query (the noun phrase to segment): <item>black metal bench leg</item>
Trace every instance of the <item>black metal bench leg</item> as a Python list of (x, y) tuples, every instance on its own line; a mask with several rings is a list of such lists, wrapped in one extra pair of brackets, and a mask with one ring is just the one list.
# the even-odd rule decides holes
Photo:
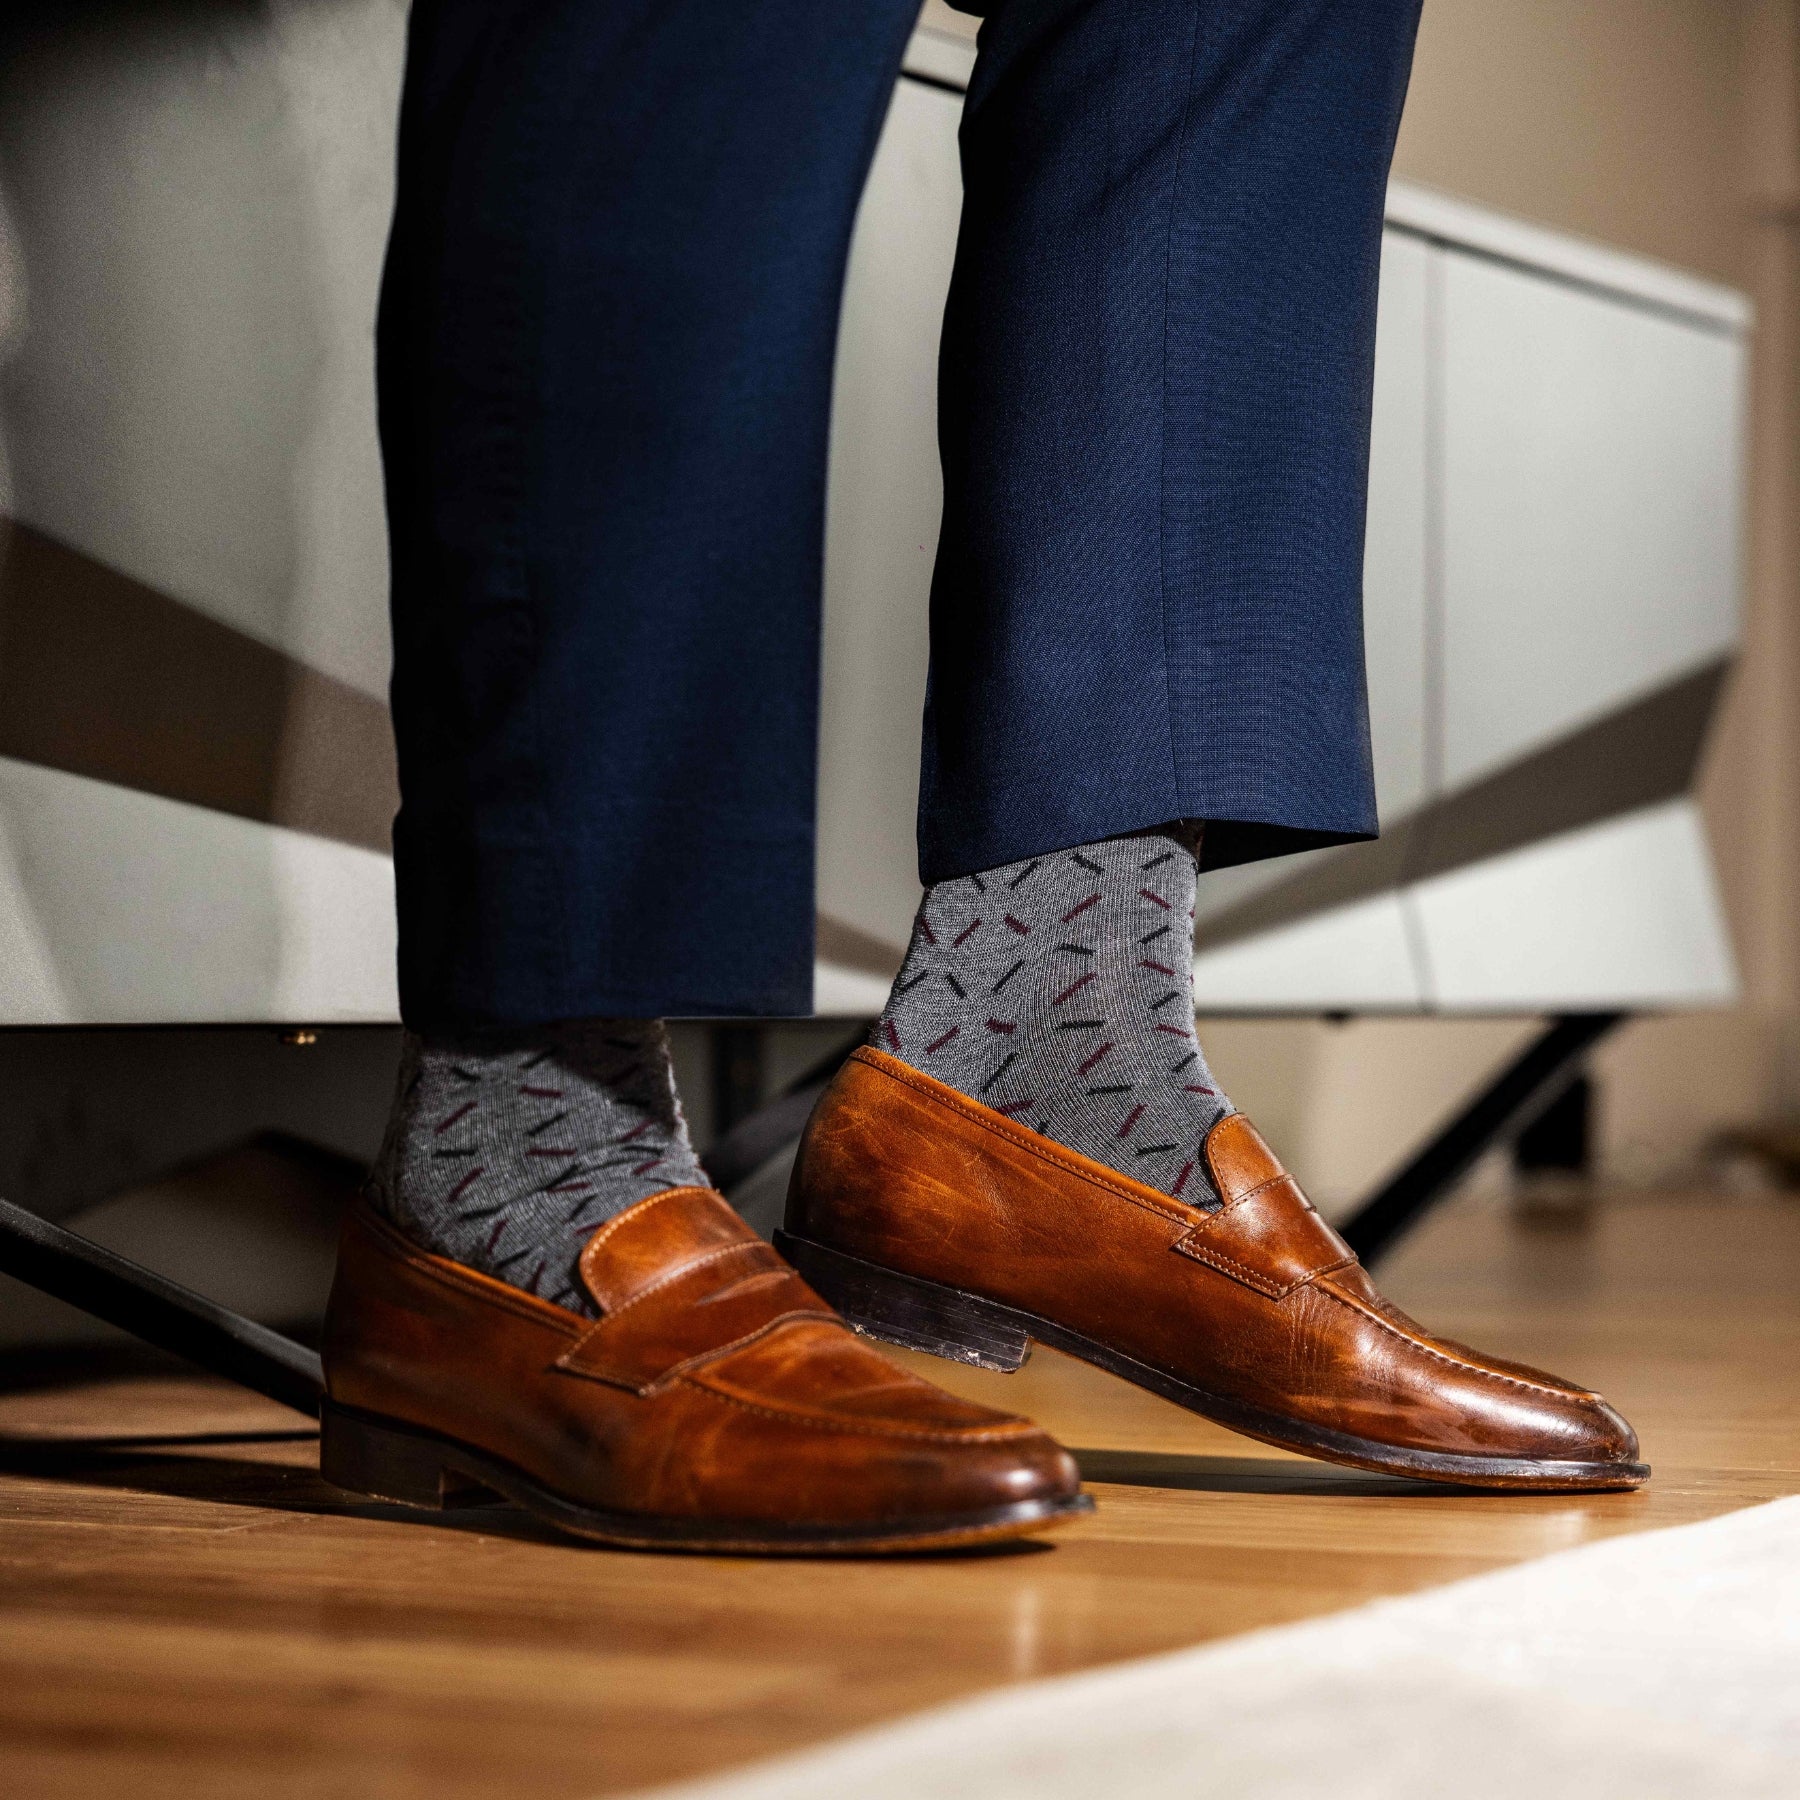
[(1547, 1098), (1547, 1092), (1603, 1037), (1630, 1015), (1617, 1011), (1561, 1015), (1340, 1227), (1341, 1234), (1365, 1263), (1372, 1263), (1439, 1202), (1485, 1151)]
[(0, 1201), (0, 1271), (201, 1367), (315, 1418), (324, 1393), (320, 1357), (300, 1344), (100, 1246), (5, 1201)]

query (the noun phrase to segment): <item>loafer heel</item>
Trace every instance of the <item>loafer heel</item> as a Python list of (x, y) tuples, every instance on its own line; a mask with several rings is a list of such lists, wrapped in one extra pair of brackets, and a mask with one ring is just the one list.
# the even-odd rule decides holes
[(1013, 1320), (1008, 1309), (960, 1290), (889, 1270), (784, 1231), (774, 1233), (774, 1247), (857, 1332), (884, 1342), (998, 1372), (1016, 1372), (1029, 1357), (1031, 1342), (1027, 1332)]
[(375, 1498), (433, 1510), (492, 1503), (500, 1497), (448, 1465), (444, 1447), (431, 1438), (325, 1403), (321, 1411), (320, 1472), (324, 1479), (341, 1488)]

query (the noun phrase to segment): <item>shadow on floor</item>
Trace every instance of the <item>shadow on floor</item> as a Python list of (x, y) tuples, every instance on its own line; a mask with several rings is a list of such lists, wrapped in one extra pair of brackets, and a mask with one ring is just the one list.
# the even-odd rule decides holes
[(1073, 1448), (1084, 1481), (1134, 1487), (1204, 1492), (1349, 1497), (1415, 1498), (1471, 1495), (1480, 1491), (1463, 1486), (1381, 1475), (1320, 1462), (1304, 1462), (1268, 1457), (1234, 1457), (1093, 1448)]
[[(175, 1453), (205, 1451), (215, 1446), (305, 1443), (317, 1441), (317, 1429), (195, 1433), (148, 1436), (34, 1436), (0, 1433), (0, 1475), (204, 1503), (456, 1530), (562, 1547), (621, 1552), (619, 1548), (559, 1533), (506, 1502), (435, 1511), (357, 1498), (323, 1480), (311, 1462), (260, 1461), (249, 1457)], [(1054, 1546), (1034, 1539), (903, 1554), (906, 1561), (965, 1561), (1046, 1553)], [(838, 1556), (833, 1561), (894, 1561), (892, 1554), (875, 1557)]]
[(134, 1340), (92, 1343), (12, 1346), (0, 1348), (0, 1394), (43, 1393), (114, 1381), (154, 1380), (160, 1377), (207, 1379), (193, 1365)]

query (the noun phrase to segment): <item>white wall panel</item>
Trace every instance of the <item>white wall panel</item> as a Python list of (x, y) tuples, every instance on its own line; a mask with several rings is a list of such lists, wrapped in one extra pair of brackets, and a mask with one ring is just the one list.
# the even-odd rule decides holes
[(0, 195), (23, 274), (22, 321), (0, 373), (0, 417), (17, 516), (113, 567), (368, 693), (384, 696), (389, 659), (385, 526), (372, 390), (374, 306), (391, 204), (394, 125), (406, 14), (400, 0), (275, 0), (255, 8), (106, 12), (39, 38), (32, 54), (0, 73)]
[(1443, 192), (1396, 179), (1389, 182), (1384, 213), (1389, 224), (1443, 244), (1473, 250), (1498, 261), (1583, 287), (1660, 307), (1733, 332), (1747, 332), (1754, 322), (1754, 309), (1746, 294), (1660, 261), (1502, 213)]
[(815, 965), (814, 1016), (869, 1019), (878, 1016), (886, 1005), (891, 979), (821, 961)]
[(1428, 434), (1427, 289), (1430, 249), (1417, 239), (1389, 231), (1382, 249), (1364, 570), (1364, 612), (1372, 745), (1379, 814), (1385, 822), (1415, 808), (1426, 796), (1426, 713)]
[(1385, 893), (1201, 953), (1194, 962), (1196, 1003), (1198, 1011), (1418, 1010), (1423, 1001), (1400, 899), (1392, 893)]
[(1300, 875), (1308, 867), (1337, 853), (1334, 847), (1246, 863), (1204, 872), (1199, 879), (1196, 898), (1196, 923), (1202, 923)]
[(1607, 821), (1420, 884), (1405, 899), (1417, 919), (1435, 1006), (1445, 1009), (1556, 1009), (1728, 1004), (1737, 996), (1734, 964), (1701, 820), (1693, 803), (1684, 798)]
[[(48, 931), (33, 902), (0, 809), (0, 1023), (62, 1023), (79, 1018), (79, 1011), (60, 977)], [(0, 761), (0, 781), (4, 780), (5, 761)]]
[(935, 432), (937, 346), (962, 197), (956, 140), (961, 97), (904, 80), (898, 85), (863, 199), (847, 277), (835, 386), (827, 537), (819, 828), (819, 907), (825, 914), (903, 948), (918, 897), (915, 842), (919, 744), (928, 655), (928, 600), (942, 498)]
[(24, 947), (26, 956), (0, 955), (0, 1024), (274, 1021), (384, 1021), (396, 1016), (392, 868), (387, 856), (9, 759), (0, 761), (0, 949)]
[(1454, 251), (1443, 251), (1443, 729), (1445, 785), (1455, 787), (1732, 648), (1738, 630), (1740, 449), (1744, 347), (1735, 335)]

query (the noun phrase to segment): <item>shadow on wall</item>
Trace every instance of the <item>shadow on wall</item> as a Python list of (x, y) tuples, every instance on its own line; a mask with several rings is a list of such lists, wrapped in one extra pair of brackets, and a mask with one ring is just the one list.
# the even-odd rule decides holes
[[(404, 25), (401, 0), (171, 0), (149, 4), (17, 4), (0, 27), (0, 204), (4, 209), (0, 421), (10, 517), (135, 592), (190, 610), (221, 644), (273, 655), (304, 675), (275, 688), (274, 794), (302, 830), (345, 789), (366, 788), (378, 813), (392, 787), (382, 708), (386, 677), (385, 546), (373, 413), (371, 332), (390, 193), (390, 148)], [(44, 768), (122, 779), (60, 752), (9, 743), (0, 766), (0, 916), (12, 961), (33, 966), (42, 1010), (9, 1006), (11, 1017), (158, 1017), (171, 966), (190, 982), (183, 1017), (284, 1016), (295, 876), (272, 837), (177, 791), (182, 810), (77, 787)], [(180, 684), (147, 682), (157, 701), (133, 710), (125, 787), (158, 794), (155, 772), (192, 755), (213, 724)], [(68, 620), (63, 582), (7, 583), (0, 649), (51, 639)], [(106, 678), (108, 634), (102, 628), (57, 677), (63, 687)], [(123, 871), (130, 870), (130, 930), (120, 939)], [(144, 964), (141, 1009), (125, 957)], [(202, 631), (181, 640), (183, 656), (204, 653)], [(347, 711), (377, 729), (342, 733)], [(133, 637), (120, 620), (113, 661)]]

